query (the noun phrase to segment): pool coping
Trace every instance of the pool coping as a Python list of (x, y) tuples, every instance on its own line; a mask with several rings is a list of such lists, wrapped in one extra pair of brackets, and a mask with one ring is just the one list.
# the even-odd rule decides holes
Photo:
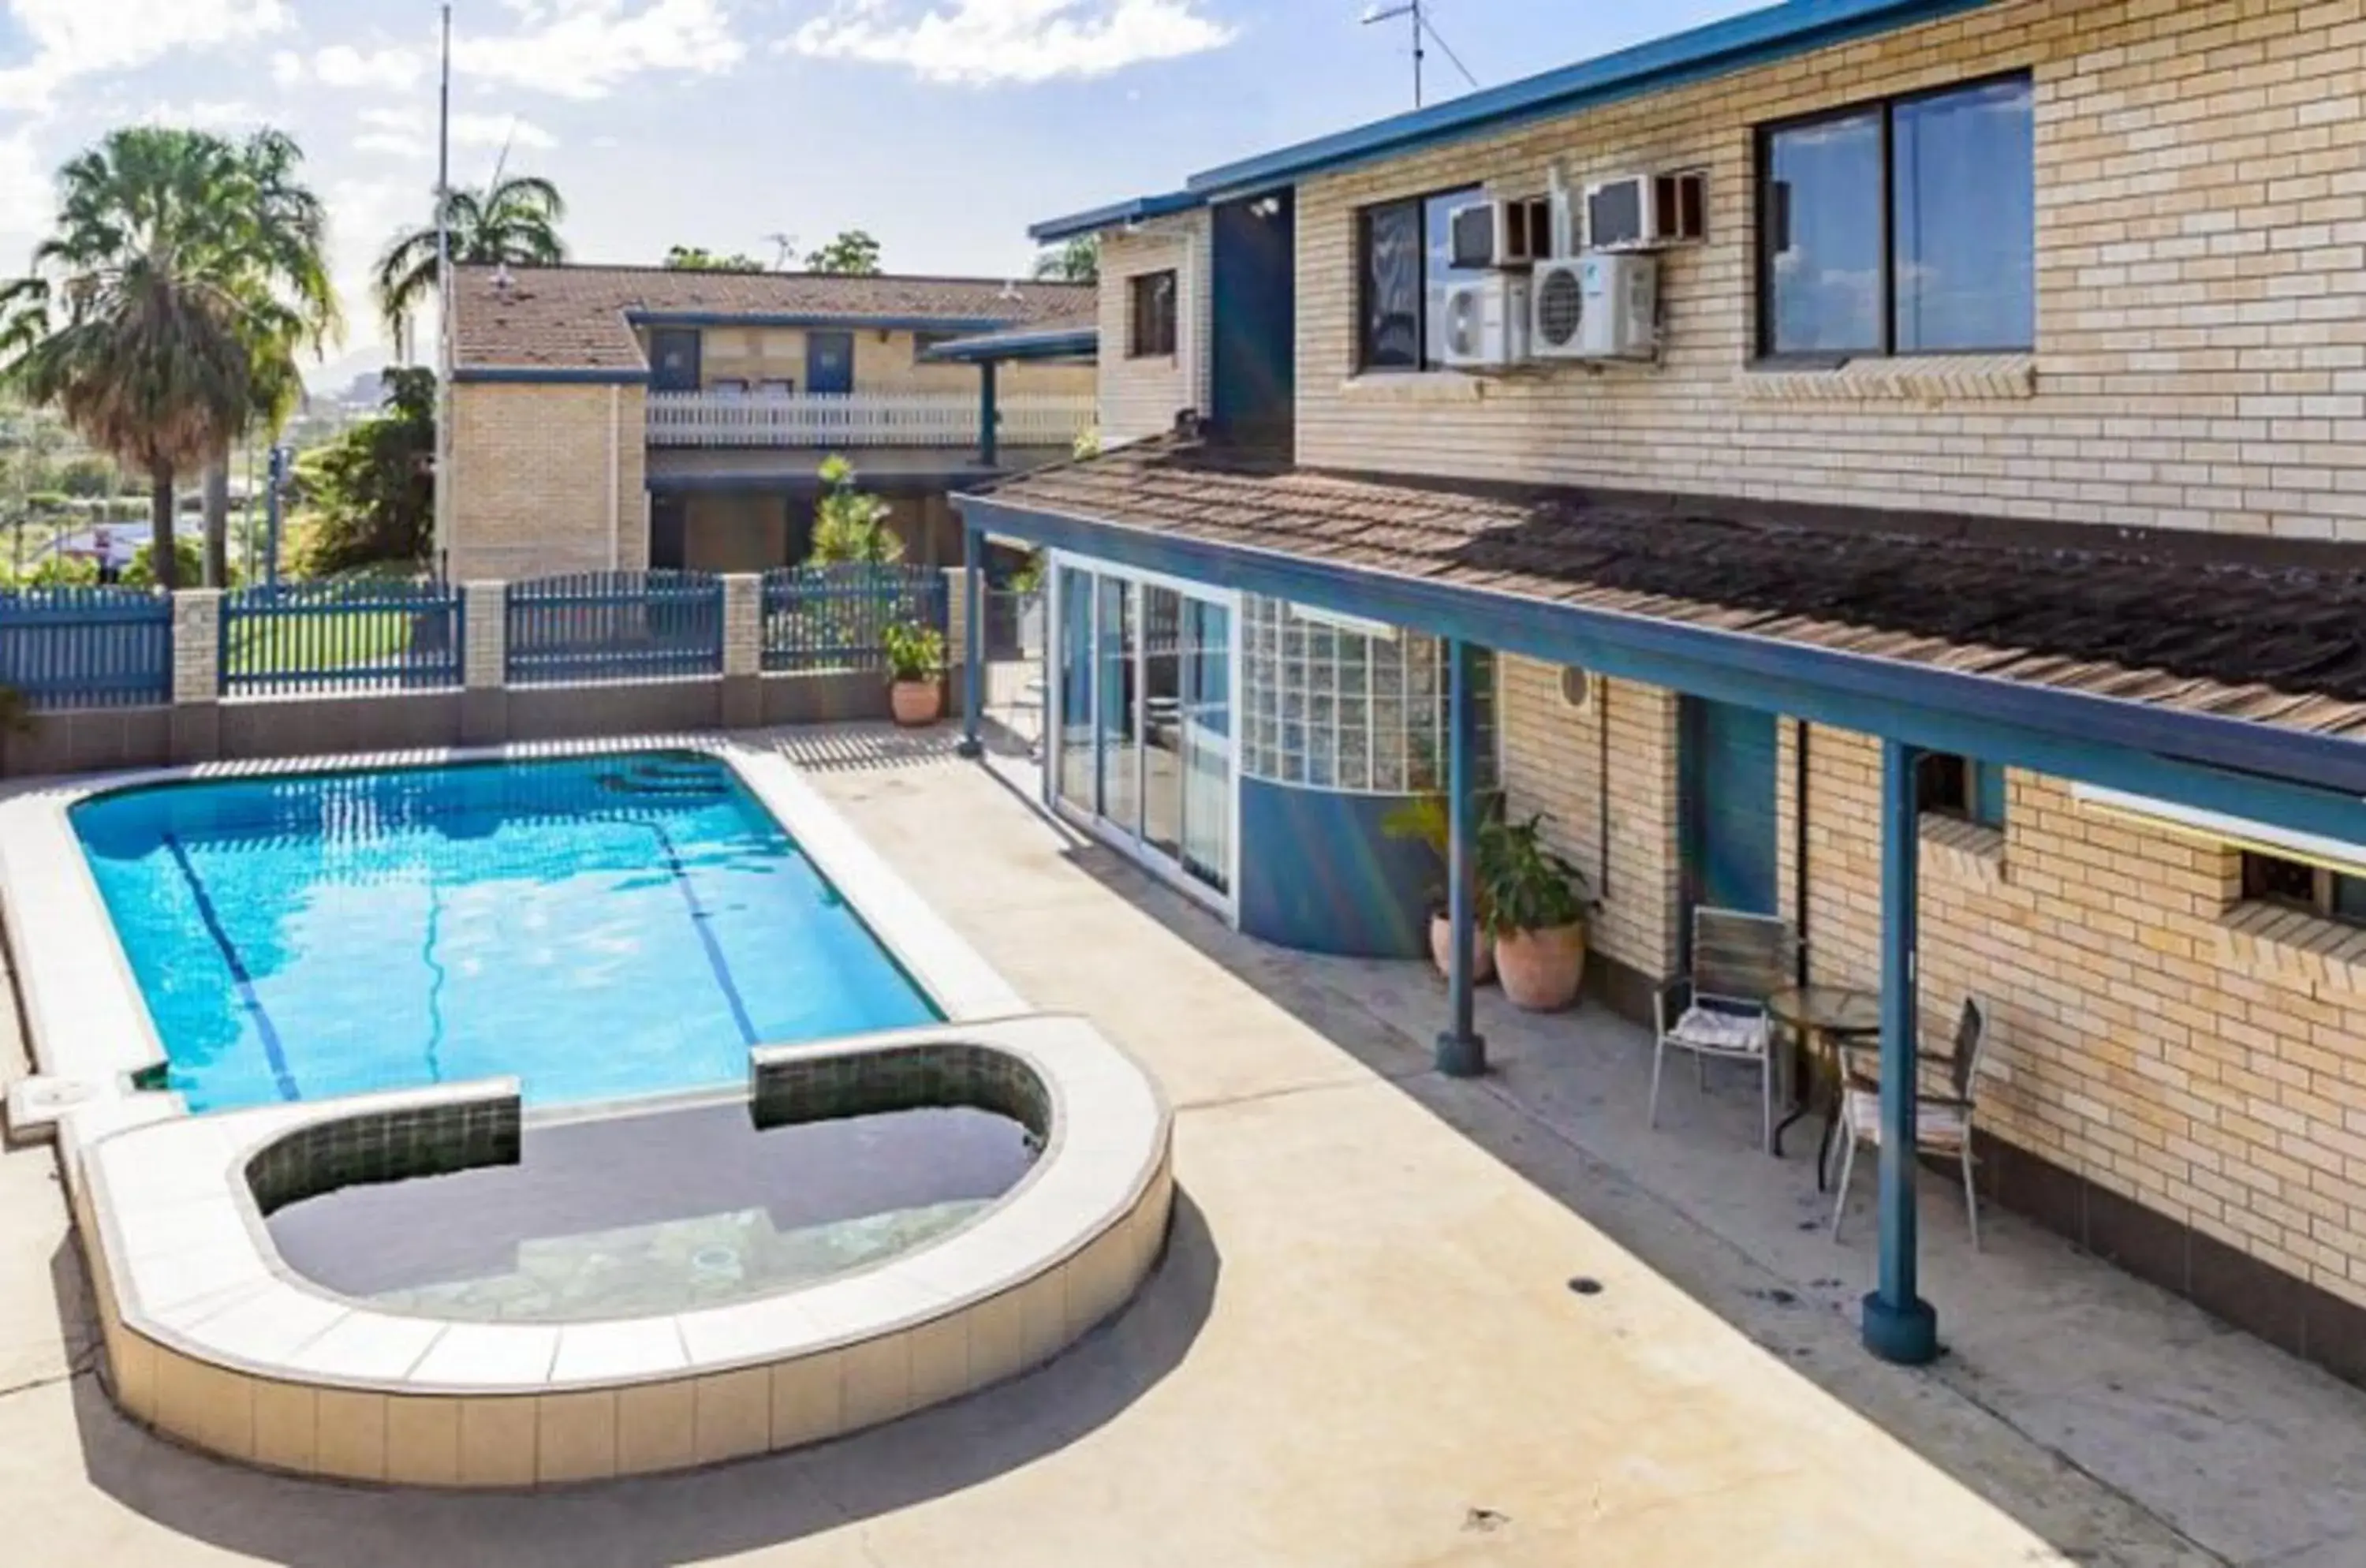
[(558, 760), (657, 750), (689, 750), (714, 756), (729, 766), (946, 1021), (1007, 1017), (1026, 1010), (1026, 1003), (845, 821), (779, 751), (726, 735), (692, 733), (346, 754), (124, 771), (28, 783), (0, 794), (0, 925), (10, 946), (41, 1101), (51, 1111), (131, 1093), (130, 1078), (166, 1062), (166, 1053), (68, 814), (75, 805), (97, 795), (157, 784), (234, 781), (318, 773)]

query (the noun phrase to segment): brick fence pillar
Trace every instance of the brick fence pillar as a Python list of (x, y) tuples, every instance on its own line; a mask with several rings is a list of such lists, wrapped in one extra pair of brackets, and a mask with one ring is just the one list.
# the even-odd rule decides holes
[(173, 667), (170, 755), (176, 764), (216, 761), (220, 751), (220, 702), (221, 687), (221, 592), (218, 590), (185, 590), (173, 594)]
[(503, 581), (470, 581), (462, 587), (464, 636), (461, 732), (463, 744), (476, 746), (501, 744), (509, 738), (506, 679), (506, 598)]
[(723, 621), (721, 721), (728, 728), (759, 728), (763, 722), (763, 695), (761, 682), (762, 631), (762, 577), (749, 573), (735, 573), (723, 576)]

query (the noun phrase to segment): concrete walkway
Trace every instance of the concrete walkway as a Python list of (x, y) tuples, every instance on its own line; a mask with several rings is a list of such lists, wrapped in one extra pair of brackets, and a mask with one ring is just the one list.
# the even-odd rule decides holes
[(2006, 1220), (1977, 1259), (1934, 1186), (1931, 1291), (1958, 1355), (1927, 1374), (1880, 1368), (1858, 1351), (1848, 1316), (1870, 1249), (1824, 1241), (1806, 1156), (1778, 1166), (1748, 1150), (1746, 1093), (1675, 1094), (1666, 1131), (1640, 1131), (1639, 1038), (1594, 1012), (1546, 1021), (1487, 1015), (1502, 1075), (1460, 1085), (1426, 1070), (1438, 993), (1419, 967), (1315, 962), (1247, 943), (1104, 852), (1049, 825), (997, 775), (952, 761), (937, 741), (846, 730), (783, 738), (859, 827), (1039, 1005), (1086, 1011), (1156, 1071), (1177, 1106), (1178, 1222), (1156, 1281), (1126, 1314), (1058, 1363), (1016, 1383), (835, 1446), (689, 1477), (539, 1495), (466, 1497), (345, 1489), (250, 1474), (167, 1447), (118, 1419), (88, 1372), (80, 1283), (45, 1149), (0, 1155), (0, 1559), (31, 1567), (253, 1560), (333, 1564), (676, 1562), (1236, 1568), (1260, 1564), (1913, 1564), (2359, 1562), (2366, 1543), (2340, 1540), (2366, 1470), (2366, 1400)]

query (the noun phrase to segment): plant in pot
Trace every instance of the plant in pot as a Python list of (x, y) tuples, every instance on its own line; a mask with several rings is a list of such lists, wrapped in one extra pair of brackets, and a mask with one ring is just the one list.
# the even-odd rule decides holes
[(945, 644), (941, 633), (918, 622), (906, 621), (889, 625), (883, 637), (890, 681), (891, 711), (896, 723), (907, 727), (926, 727), (941, 718), (943, 704), (942, 678), (945, 671)]
[[(1415, 841), (1426, 846), (1435, 861), (1436, 878), (1428, 893), (1429, 944), (1434, 963), (1441, 976), (1450, 973), (1452, 934), (1447, 883), (1449, 873), (1451, 825), (1447, 795), (1433, 789), (1403, 802), (1381, 819), (1382, 833), (1391, 840)], [(1499, 829), (1500, 793), (1484, 791), (1479, 797), (1481, 825), (1479, 837), (1480, 866), (1476, 915), (1477, 929), (1473, 957), (1473, 980), (1482, 984), (1495, 977), (1496, 968), (1490, 926), (1484, 870), (1488, 838)]]
[(1585, 917), (1596, 903), (1581, 872), (1544, 842), (1541, 829), (1548, 818), (1541, 812), (1519, 823), (1496, 823), (1482, 840), (1481, 874), (1484, 917), (1494, 942), (1496, 970), (1507, 998), (1526, 1010), (1558, 1011), (1575, 1002), (1583, 981), (1586, 954)]

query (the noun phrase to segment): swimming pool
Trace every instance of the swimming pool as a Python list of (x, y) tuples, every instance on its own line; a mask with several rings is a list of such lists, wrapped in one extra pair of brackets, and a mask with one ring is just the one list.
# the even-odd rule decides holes
[(199, 1111), (514, 1074), (530, 1106), (610, 1100), (746, 1080), (749, 1047), (934, 1022), (941, 1015), (724, 759), (700, 750), (641, 750), (587, 757), (165, 784), (95, 795), (71, 807), (71, 821), (167, 1058), (164, 1081)]

